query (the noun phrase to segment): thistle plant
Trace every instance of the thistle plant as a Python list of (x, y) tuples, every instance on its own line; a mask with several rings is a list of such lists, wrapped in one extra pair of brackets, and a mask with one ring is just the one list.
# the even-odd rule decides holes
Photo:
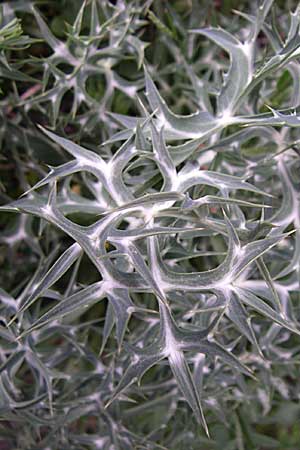
[[(10, 20), (0, 31), (2, 77), (7, 78), (2, 102), (10, 116), (3, 117), (2, 132), (6, 161), (12, 158), (19, 182), (19, 192), (10, 192), (9, 180), (4, 176), (1, 244), (6, 251), (1, 265), (10, 264), (11, 274), (4, 278), (1, 292), (0, 437), (7, 448), (30, 449), (220, 449), (282, 448), (285, 426), (293, 425), (299, 410), (299, 343), (300, 219), (298, 130), (300, 126), (299, 103), (300, 8), (281, 14), (271, 0), (235, 12), (235, 19), (215, 12), (221, 27), (209, 25), (210, 8), (201, 20), (196, 14), (202, 2), (193, 2), (181, 17), (181, 1), (162, 9), (160, 2), (90, 1), (80, 2), (72, 25), (67, 24), (64, 38), (55, 37), (36, 3), (20, 1), (3, 5)], [(103, 76), (99, 97), (90, 94), (87, 79), (94, 74)], [(27, 52), (40, 42), (51, 49), (51, 55), (36, 57)], [(34, 36), (24, 37), (19, 16), (35, 24)], [(12, 43), (22, 54), (18, 63), (10, 63)], [(29, 82), (30, 94), (20, 94), (16, 85)], [(20, 67), (28, 67), (28, 79), (19, 78)], [(269, 433), (269, 424), (284, 424), (277, 432)], [(127, 97), (125, 111), (118, 95), (119, 90)], [(131, 73), (124, 75), (126, 61), (131, 65)], [(72, 90), (71, 101), (64, 96)]]

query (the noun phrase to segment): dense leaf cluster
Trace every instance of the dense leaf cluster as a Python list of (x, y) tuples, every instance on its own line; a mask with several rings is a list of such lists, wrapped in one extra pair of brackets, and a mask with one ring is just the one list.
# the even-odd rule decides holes
[(300, 126), (300, 6), (288, 13), (268, 0), (255, 4), (243, 3), (235, 15), (223, 15), (221, 6), (196, 1), (182, 2), (99, 0), (63, 2), (60, 7), (51, 3), (19, 0), (1, 5), (0, 48), (1, 107), (0, 138), (3, 150), (1, 161), (1, 256), (0, 325), (0, 442), (8, 449), (194, 449), (250, 449), (279, 448), (285, 436), (267, 431), (269, 424), (280, 422), (291, 426), (299, 413), (299, 395), (300, 169), (298, 130)]

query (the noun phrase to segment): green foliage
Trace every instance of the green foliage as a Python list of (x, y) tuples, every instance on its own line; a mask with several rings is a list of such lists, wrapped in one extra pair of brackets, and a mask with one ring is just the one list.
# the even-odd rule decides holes
[(35, 2), (19, 0), (1, 5), (0, 28), (0, 58), (1, 94), (0, 139), (3, 149), (0, 162), (1, 182), (0, 399), (0, 448), (24, 450), (150, 449), (296, 449), (299, 441), (299, 411), (300, 189), (299, 185), (300, 69), (300, 7), (290, 11), (270, 0), (242, 5), (235, 13), (229, 11), (236, 2), (181, 2), (106, 0)]

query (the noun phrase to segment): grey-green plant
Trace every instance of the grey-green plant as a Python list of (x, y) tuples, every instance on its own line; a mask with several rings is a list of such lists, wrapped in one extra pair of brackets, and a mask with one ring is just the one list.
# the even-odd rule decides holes
[[(42, 16), (43, 3), (20, 1), (4, 3), (0, 33), (0, 73), (3, 81), (1, 135), (4, 150), (2, 162), (13, 161), (19, 188), (14, 190), (4, 173), (1, 213), (3, 217), (0, 241), (3, 249), (0, 323), (0, 438), (9, 449), (217, 449), (251, 449), (280, 448), (286, 438), (283, 432), (269, 432), (269, 426), (292, 426), (299, 416), (300, 180), (299, 137), (300, 7), (287, 11), (272, 0), (264, 0), (256, 4), (242, 3), (240, 10), (223, 15), (216, 7), (214, 18), (220, 25), (210, 25), (212, 9), (200, 1), (187, 2), (187, 11), (182, 12), (182, 2), (134, 1), (93, 0), (76, 2), (77, 12), (61, 37)], [(88, 80), (93, 74), (101, 77), (92, 90)], [(32, 36), (22, 29), (22, 22), (32, 24)], [(42, 57), (29, 51), (44, 44)]]

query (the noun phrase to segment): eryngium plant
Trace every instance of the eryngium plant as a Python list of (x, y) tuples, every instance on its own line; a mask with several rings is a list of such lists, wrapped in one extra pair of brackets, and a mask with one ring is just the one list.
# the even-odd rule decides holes
[[(18, 256), (15, 246), (25, 241), (28, 247), (28, 272), (0, 292), (1, 306), (1, 432), (9, 448), (46, 449), (220, 448), (225, 438), (228, 449), (277, 447), (277, 439), (265, 435), (255, 424), (270, 419), (280, 401), (299, 400), (299, 310), (300, 234), (298, 129), (300, 125), (299, 102), (300, 7), (277, 30), (270, 0), (264, 1), (250, 15), (240, 11), (241, 20), (233, 23), (234, 33), (219, 27), (191, 28), (173, 9), (168, 12), (173, 18), (172, 30), (163, 23), (164, 15), (151, 4), (116, 2), (115, 9), (101, 26), (97, 7), (111, 12), (111, 2), (83, 2), (63, 46), (51, 33), (35, 6), (29, 8), (53, 54), (44, 61), (43, 93), (18, 105), (24, 115), (35, 105), (50, 101), (49, 123), (56, 126), (64, 92), (72, 86), (75, 94), (71, 109), (71, 119), (83, 124), (78, 108), (82, 102), (96, 114), (109, 139), (84, 146), (78, 144), (81, 132), (72, 140), (45, 127), (31, 131), (63, 158), (62, 164), (51, 167), (47, 174), (33, 158), (31, 167), (41, 179), (31, 187), (28, 174), (29, 159), (17, 161), (25, 192), (21, 197), (1, 207), (2, 212), (22, 213), (17, 221), (5, 228), (0, 242), (11, 247), (13, 262)], [(90, 98), (82, 83), (96, 68), (112, 82), (110, 92), (121, 87), (131, 95), (140, 90), (136, 100), (139, 117), (110, 112), (108, 94), (98, 103)], [(145, 15), (161, 35), (161, 43), (170, 53), (168, 63), (158, 71), (152, 54), (144, 61), (144, 43), (134, 35)], [(114, 74), (112, 62), (130, 45), (137, 50), (137, 68), (144, 62), (144, 82), (132, 86)], [(1, 32), (4, 56), (7, 49), (7, 33), (29, 45), (14, 21)], [(81, 25), (86, 7), (91, 7), (89, 34), (81, 36)], [(163, 97), (180, 86), (183, 93), (170, 108)], [(70, 74), (64, 74), (56, 67), (63, 57), (72, 67)], [(55, 75), (53, 87), (47, 87), (49, 71)], [(284, 99), (279, 96), (282, 83), (287, 83)], [(16, 2), (17, 8), (26, 9), (26, 2)], [(205, 438), (211, 428), (212, 440)], [(20, 120), (19, 127), (30, 127)]]

